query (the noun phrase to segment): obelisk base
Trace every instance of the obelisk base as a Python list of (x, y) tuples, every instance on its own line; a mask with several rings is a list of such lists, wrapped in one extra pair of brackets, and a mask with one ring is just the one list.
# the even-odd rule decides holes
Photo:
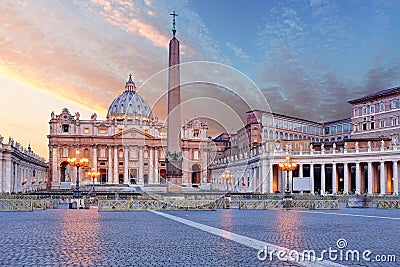
[(168, 159), (170, 160), (167, 160), (167, 188), (167, 192), (172, 193), (178, 193), (182, 192), (182, 160), (178, 159), (179, 160), (172, 159)]

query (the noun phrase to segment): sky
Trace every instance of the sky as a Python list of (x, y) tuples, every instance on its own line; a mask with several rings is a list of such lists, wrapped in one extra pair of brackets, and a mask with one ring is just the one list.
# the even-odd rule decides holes
[[(0, 81), (1, 95), (0, 116), (0, 134), (8, 140), (9, 135), (26, 147), (30, 143), (33, 150), (43, 157), (48, 158), (47, 137), (50, 114), (53, 110), (58, 115), (65, 106), (73, 113), (79, 111), (82, 119), (89, 119), (91, 114), (95, 112), (104, 120), (109, 104), (122, 92), (129, 73), (133, 74), (137, 87), (147, 83), (154, 87), (145, 86), (138, 91), (143, 98), (154, 103), (165, 88), (166, 80), (160, 79), (153, 83), (147, 81), (168, 66), (168, 43), (171, 38), (171, 11), (177, 12), (177, 34), (181, 47), (181, 62), (209, 61), (225, 65), (236, 70), (238, 74), (223, 78), (237, 85), (249, 99), (256, 97), (245, 84), (236, 81), (250, 79), (264, 95), (272, 111), (319, 122), (350, 117), (350, 109), (347, 101), (377, 91), (400, 85), (400, 1), (356, 0), (349, 1), (297, 0), (278, 1), (252, 0), (173, 0), (169, 1), (141, 0), (64, 0), (1, 0), (0, 5)], [(162, 106), (158, 105), (156, 111), (163, 114)], [(187, 80), (194, 79), (189, 71)]]

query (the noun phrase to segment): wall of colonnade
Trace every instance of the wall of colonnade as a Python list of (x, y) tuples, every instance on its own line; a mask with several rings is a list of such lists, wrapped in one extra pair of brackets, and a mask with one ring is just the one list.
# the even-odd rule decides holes
[(3, 144), (3, 137), (0, 136), (0, 193), (19, 193), (35, 191), (47, 188), (48, 176), (48, 165), (45, 160), (31, 151), (30, 148), (27, 149), (23, 147), (17, 142), (10, 138), (8, 143)]
[[(227, 190), (237, 192), (248, 192), (273, 193), (277, 191), (284, 192), (286, 187), (287, 175), (289, 175), (289, 188), (291, 189), (292, 177), (311, 177), (311, 193), (354, 193), (359, 194), (363, 193), (374, 194), (399, 194), (399, 175), (400, 147), (396, 145), (385, 147), (358, 149), (359, 148), (322, 151), (316, 151), (312, 149), (306, 152), (294, 152), (288, 151), (264, 144), (250, 152), (221, 159), (210, 166), (211, 174), (211, 180), (214, 189)], [(299, 166), (295, 171), (281, 171), (278, 166), (280, 162), (284, 162), (288, 153)]]

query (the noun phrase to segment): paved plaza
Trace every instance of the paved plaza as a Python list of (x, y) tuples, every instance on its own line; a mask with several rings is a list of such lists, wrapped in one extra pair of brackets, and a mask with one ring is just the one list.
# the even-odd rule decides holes
[[(88, 210), (74, 210), (62, 209), (28, 212), (0, 212), (1, 239), (0, 266), (309, 266), (310, 263), (279, 260), (278, 249), (296, 250), (298, 253), (313, 250), (319, 258), (322, 251), (337, 250), (329, 256), (328, 252), (323, 255), (324, 261), (315, 261), (315, 266), (398, 266), (391, 255), (400, 261), (399, 242), (400, 210), (354, 209), (343, 209), (334, 211), (284, 210), (243, 210), (231, 209), (212, 211), (172, 211), (98, 212), (95, 207)], [(346, 260), (345, 254), (349, 251), (359, 251), (360, 260)], [(393, 262), (377, 262), (376, 259), (389, 259)], [(266, 249), (270, 252), (275, 249), (273, 253), (265, 256)], [(363, 260), (363, 254), (368, 261)]]

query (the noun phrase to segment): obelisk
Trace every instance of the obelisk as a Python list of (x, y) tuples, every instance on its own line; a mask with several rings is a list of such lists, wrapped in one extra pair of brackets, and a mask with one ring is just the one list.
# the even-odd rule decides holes
[(174, 12), (169, 15), (173, 16), (173, 25), (172, 30), (173, 36), (169, 44), (169, 65), (168, 88), (168, 104), (167, 127), (167, 142), (166, 165), (167, 187), (167, 192), (178, 193), (182, 191), (182, 153), (180, 147), (181, 116), (180, 109), (180, 65), (179, 42), (176, 38), (176, 28), (175, 19), (178, 15)]

